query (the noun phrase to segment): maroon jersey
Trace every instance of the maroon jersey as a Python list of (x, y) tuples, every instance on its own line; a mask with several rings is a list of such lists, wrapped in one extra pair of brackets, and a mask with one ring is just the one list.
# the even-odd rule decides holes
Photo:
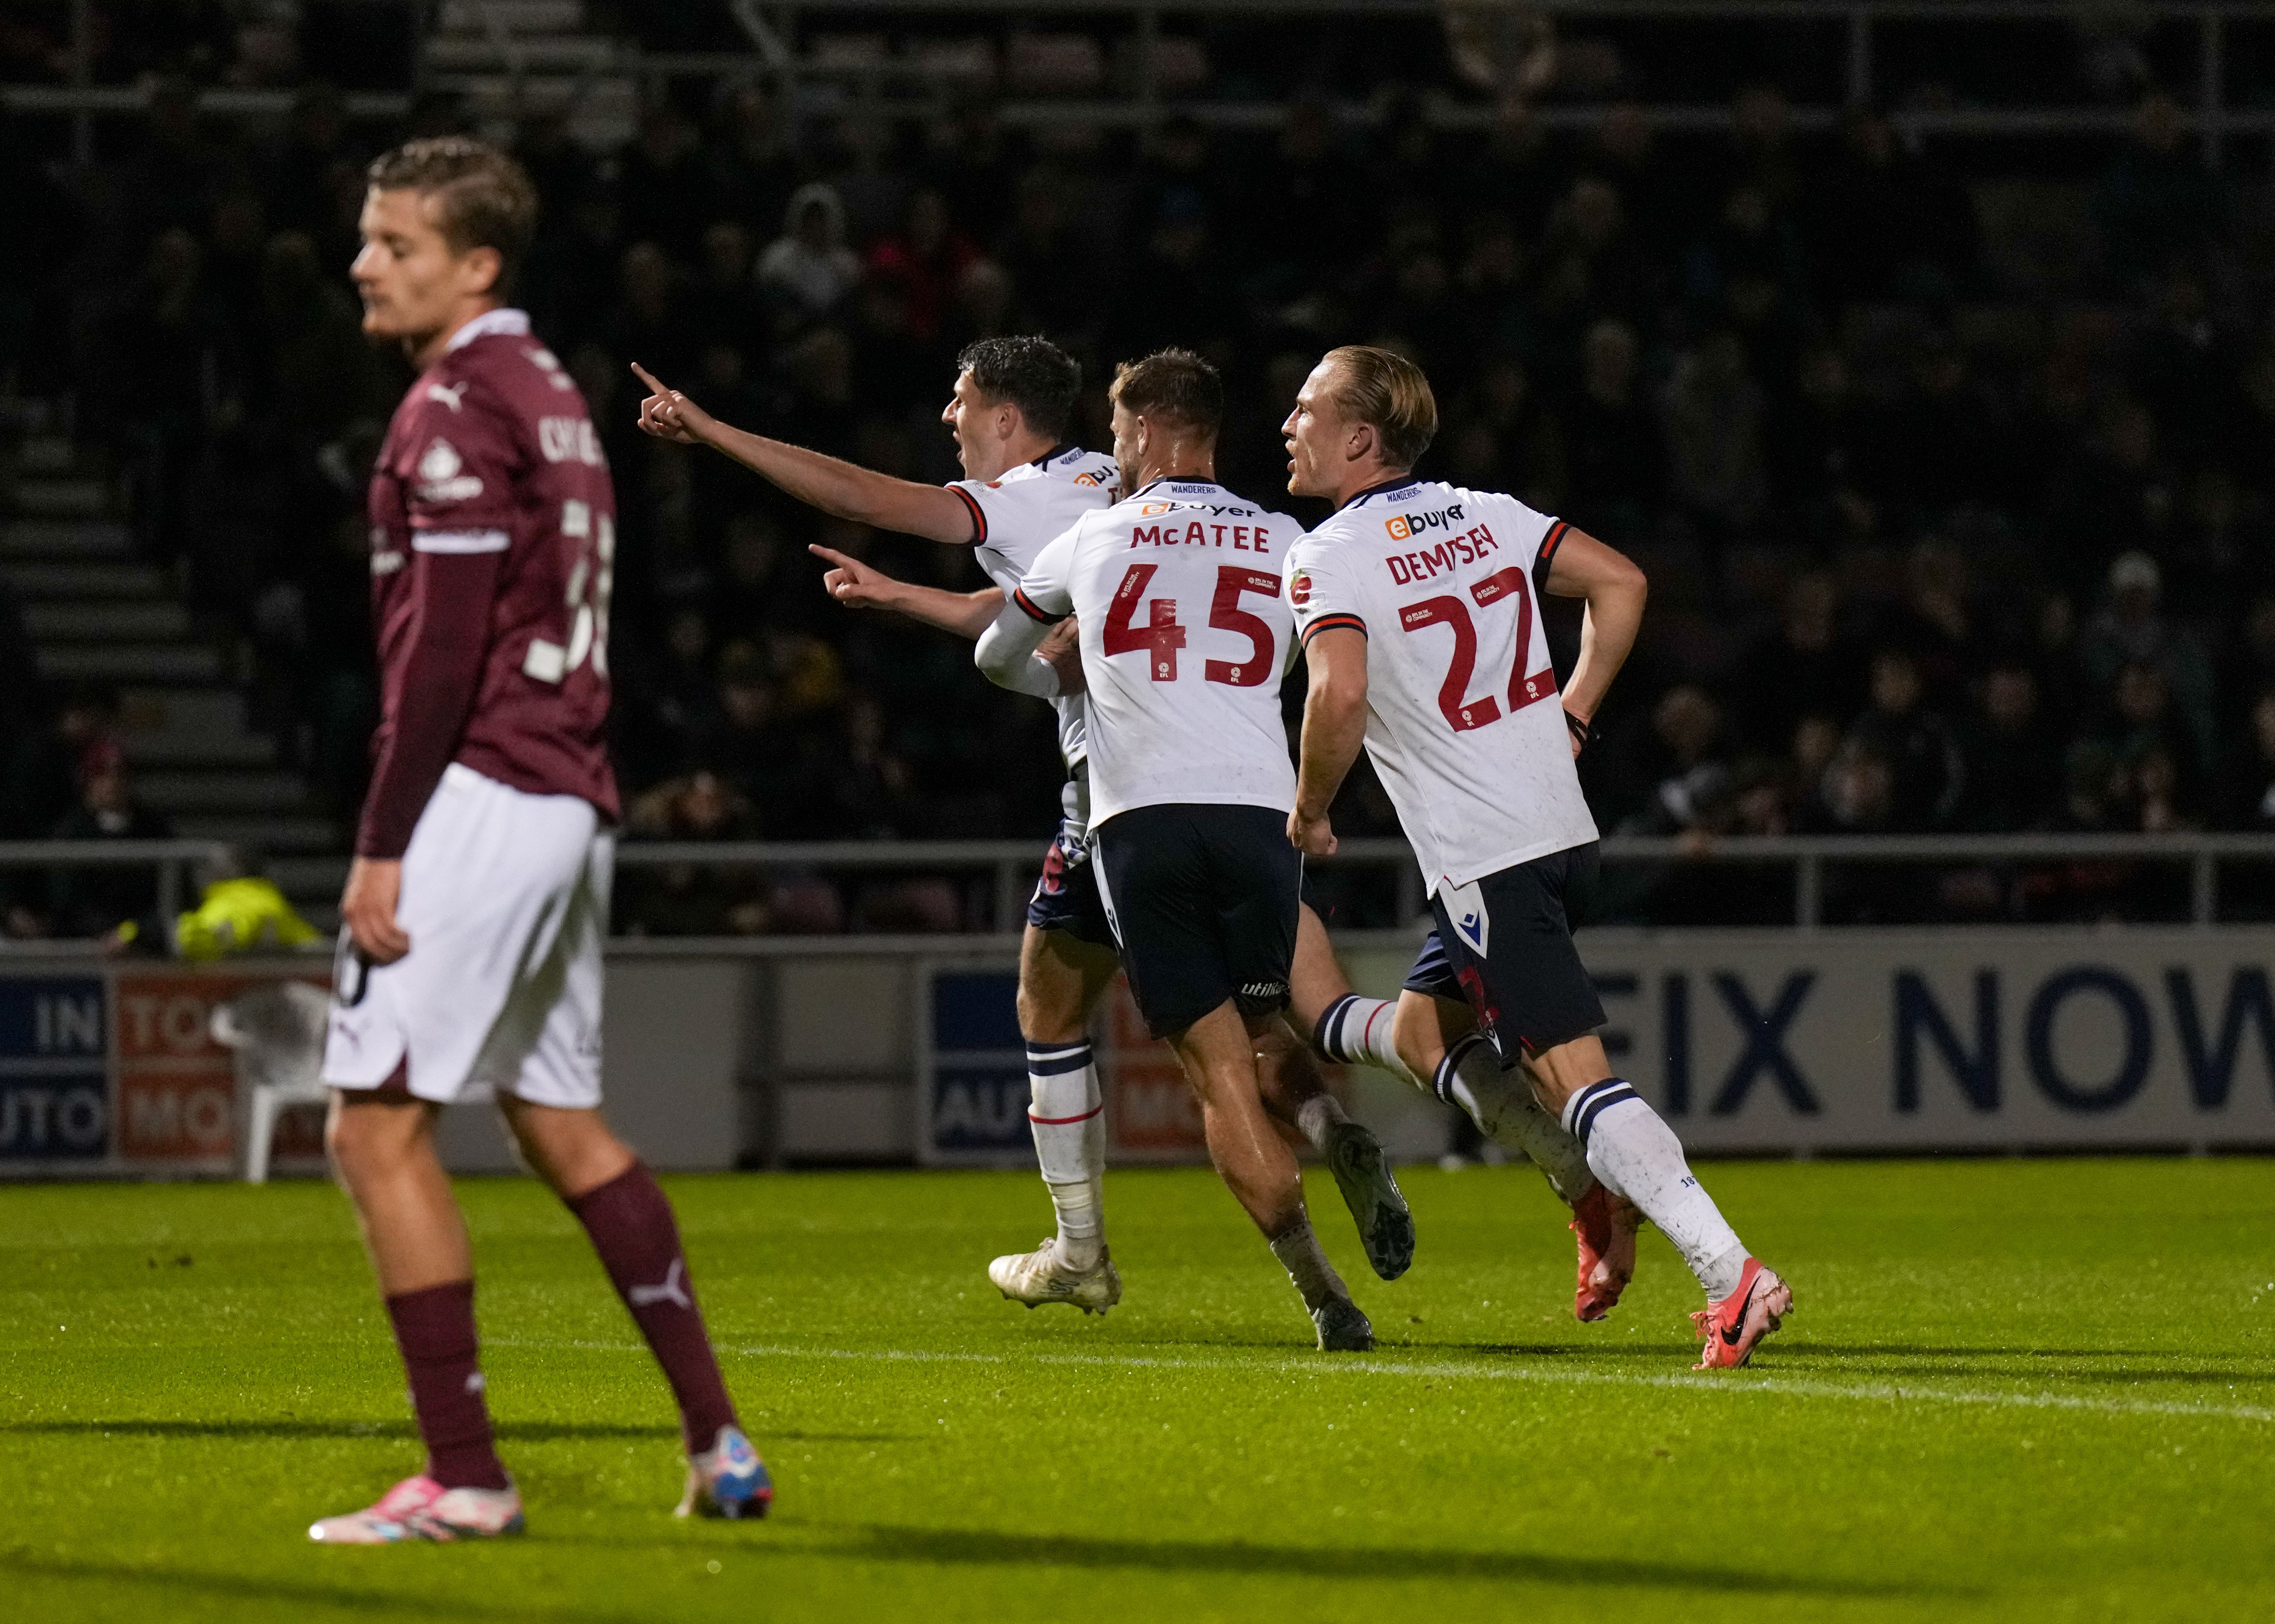
[[(531, 334), (525, 313), (497, 309), (461, 328), (442, 356), (415, 381), (394, 414), (369, 489), (374, 606), (383, 704), (360, 850), (376, 856), (372, 830), (394, 827), (404, 840), (435, 783), (410, 763), (452, 760), (525, 792), (581, 796), (613, 822), (619, 803), (604, 739), (609, 698), (607, 647), (616, 516), (610, 476), (583, 397), (556, 359)], [(423, 680), (421, 641), (449, 616), (466, 617), (472, 606), (428, 602), (445, 570), (426, 566), (451, 555), (498, 555), (479, 661), (465, 703), (454, 742), (411, 740), (397, 731), (435, 725), (434, 704), (405, 704), (406, 683)]]

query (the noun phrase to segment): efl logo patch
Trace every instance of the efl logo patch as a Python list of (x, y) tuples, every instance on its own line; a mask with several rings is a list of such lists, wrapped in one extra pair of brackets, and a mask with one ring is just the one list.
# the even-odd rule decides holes
[(1311, 586), (1307, 574), (1298, 570), (1291, 578), (1289, 589), (1289, 599), (1293, 607), (1299, 608), (1308, 606), (1311, 594)]

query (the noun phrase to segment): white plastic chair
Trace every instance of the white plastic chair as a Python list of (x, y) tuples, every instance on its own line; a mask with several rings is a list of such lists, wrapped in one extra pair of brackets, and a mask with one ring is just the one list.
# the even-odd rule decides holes
[(214, 1008), (209, 1028), (214, 1039), (231, 1051), (240, 1096), (249, 1101), (243, 1178), (252, 1183), (267, 1182), (275, 1125), (279, 1113), (289, 1106), (325, 1103), (328, 1092), (320, 1080), (330, 996), (325, 989), (305, 981), (282, 980), (253, 989)]

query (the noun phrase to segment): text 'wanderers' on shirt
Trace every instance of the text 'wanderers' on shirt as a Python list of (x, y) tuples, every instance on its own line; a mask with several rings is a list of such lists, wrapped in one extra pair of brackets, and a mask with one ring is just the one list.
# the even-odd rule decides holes
[(462, 327), (445, 352), (414, 381), (393, 416), (369, 487), (374, 614), (382, 677), (382, 712), (375, 757), (397, 723), (408, 654), (420, 615), (413, 555), (502, 552), (478, 686), (452, 758), (488, 777), (528, 793), (580, 796), (613, 823), (618, 799), (605, 743), (609, 696), (607, 641), (616, 536), (612, 484), (595, 431), (576, 384), (518, 310), (495, 310)]
[[(963, 499), (973, 519), (976, 557), (993, 582), (1009, 597), (1046, 546), (1086, 514), (1112, 503), (1120, 472), (1112, 456), (1062, 446), (1038, 458), (1013, 468), (994, 480), (963, 480), (947, 487)], [(1075, 693), (1056, 699), (1061, 752), (1069, 771), (1086, 756), (1084, 696)]]
[(1598, 838), (1578, 781), (1538, 603), (1554, 554), (1568, 527), (1508, 496), (1408, 478), (1361, 495), (1322, 523), (1289, 555), (1288, 601), (1304, 643), (1328, 629), (1352, 629), (1366, 635), (1369, 708), (1364, 742), (1432, 893)]
[(1087, 698), (1092, 827), (1133, 807), (1162, 804), (1227, 804), (1292, 809), (1295, 779), (1280, 711), (1279, 686), (1292, 653), (1292, 625), (1281, 595), (1282, 564), (1303, 530), (1291, 517), (1258, 509), (1211, 480), (1160, 480), (1079, 522), (1045, 548), (1013, 595), (1013, 601), (1039, 622), (1077, 616)]

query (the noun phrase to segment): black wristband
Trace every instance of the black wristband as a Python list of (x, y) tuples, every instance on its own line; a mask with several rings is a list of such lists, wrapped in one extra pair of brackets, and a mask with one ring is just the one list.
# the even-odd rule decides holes
[(1563, 713), (1568, 730), (1579, 745), (1584, 748), (1595, 736), (1594, 729), (1588, 721), (1566, 709)]

